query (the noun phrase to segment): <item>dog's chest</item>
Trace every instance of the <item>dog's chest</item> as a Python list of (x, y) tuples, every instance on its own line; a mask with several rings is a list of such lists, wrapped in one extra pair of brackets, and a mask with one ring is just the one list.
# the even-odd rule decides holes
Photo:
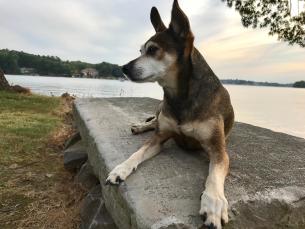
[(210, 119), (203, 121), (192, 121), (184, 123), (179, 125), (175, 120), (162, 114), (162, 112), (161, 112), (158, 118), (158, 125), (160, 130), (163, 131), (170, 131), (175, 133), (176, 134), (184, 135), (195, 139), (200, 141), (203, 140), (209, 139), (213, 133), (213, 131), (215, 127), (215, 119)]

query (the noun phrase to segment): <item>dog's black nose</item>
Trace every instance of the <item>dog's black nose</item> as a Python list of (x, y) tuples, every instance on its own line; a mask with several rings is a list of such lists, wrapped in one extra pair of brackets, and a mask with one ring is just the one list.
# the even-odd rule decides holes
[(129, 70), (129, 65), (127, 64), (125, 65), (123, 65), (122, 68), (123, 73), (127, 75)]

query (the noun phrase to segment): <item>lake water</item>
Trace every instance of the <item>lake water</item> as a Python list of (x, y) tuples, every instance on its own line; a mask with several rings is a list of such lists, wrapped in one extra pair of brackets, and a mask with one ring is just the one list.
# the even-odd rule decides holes
[[(305, 138), (305, 89), (266, 87), (231, 85), (225, 85), (231, 95), (231, 99), (234, 107), (237, 121), (248, 123), (278, 131)], [(78, 97), (149, 97), (158, 99), (162, 99), (163, 95), (162, 89), (155, 83), (146, 83), (138, 84), (127, 81), (122, 82), (115, 80), (87, 79), (75, 78), (51, 77), (27, 76), (21, 76), (7, 75), (7, 80), (12, 84), (17, 84), (31, 89), (34, 93), (58, 96), (66, 92), (76, 95)]]

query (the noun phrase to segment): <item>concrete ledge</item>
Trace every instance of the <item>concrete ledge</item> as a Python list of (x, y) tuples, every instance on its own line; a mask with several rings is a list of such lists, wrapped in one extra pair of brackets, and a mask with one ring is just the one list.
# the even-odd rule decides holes
[[(164, 149), (161, 154), (144, 163), (119, 187), (107, 186), (103, 185), (107, 175), (115, 166), (125, 160), (134, 152), (151, 136), (152, 132), (134, 136), (130, 132), (131, 124), (143, 121), (153, 114), (158, 104), (157, 100), (146, 98), (121, 98), (93, 99), (77, 99), (74, 108), (75, 119), (81, 135), (87, 146), (89, 160), (102, 184), (103, 195), (107, 209), (118, 227), (123, 229), (130, 228), (152, 229), (163, 228), (197, 228), (203, 225), (198, 215), (200, 202), (199, 197), (208, 172), (208, 160), (204, 153), (198, 152), (185, 152), (179, 148), (171, 141), (165, 144)], [(305, 140), (295, 137), (242, 123), (236, 123), (230, 138), (228, 146), (231, 163), (231, 170), (226, 182), (225, 190), (230, 206), (230, 223), (224, 228), (305, 228)]]

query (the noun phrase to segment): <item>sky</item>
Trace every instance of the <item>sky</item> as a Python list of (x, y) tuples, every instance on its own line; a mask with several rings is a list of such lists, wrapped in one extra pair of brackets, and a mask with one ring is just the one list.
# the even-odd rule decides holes
[[(54, 0), (0, 0), (0, 49), (5, 48), (37, 54), (57, 56), (64, 60), (79, 60), (94, 63), (105, 61), (122, 65), (135, 58), (139, 55), (140, 46), (155, 33), (148, 17), (152, 6), (157, 7), (165, 24), (169, 25), (172, 0)], [(290, 46), (268, 35), (268, 31), (259, 29), (245, 28), (241, 25), (240, 16), (234, 9), (230, 9), (220, 0), (180, 0), (180, 6), (188, 16), (195, 38), (195, 44), (219, 78), (223, 79), (234, 78), (249, 80), (287, 83), (305, 79), (305, 49), (297, 46)]]

